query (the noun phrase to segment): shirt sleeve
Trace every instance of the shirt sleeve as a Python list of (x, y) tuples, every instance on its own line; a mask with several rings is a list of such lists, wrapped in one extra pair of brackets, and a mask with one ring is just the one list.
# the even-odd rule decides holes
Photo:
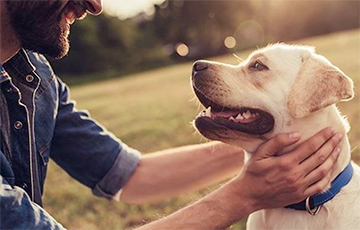
[(0, 229), (42, 229), (61, 230), (65, 229), (62, 225), (57, 222), (43, 209), (38, 205), (30, 200), (30, 199), (24, 190), (18, 187), (14, 187), (10, 186), (4, 178), (0, 176), (1, 183), (0, 186)]
[(58, 78), (59, 86), (59, 106), (56, 121), (54, 135), (51, 145), (51, 158), (73, 177), (85, 185), (91, 188), (95, 195), (112, 199), (116, 194), (126, 183), (135, 170), (139, 162), (140, 154), (138, 151), (129, 147), (91, 118), (88, 112), (84, 111), (80, 111), (75, 108), (75, 102), (69, 99), (69, 88)]

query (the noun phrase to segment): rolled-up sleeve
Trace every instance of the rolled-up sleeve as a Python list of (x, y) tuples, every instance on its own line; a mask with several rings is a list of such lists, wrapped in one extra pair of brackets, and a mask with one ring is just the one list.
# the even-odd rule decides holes
[(94, 195), (105, 197), (109, 199), (113, 198), (116, 194), (126, 183), (135, 170), (138, 164), (140, 156), (139, 151), (129, 147), (118, 139), (90, 117), (86, 111), (80, 111), (76, 109), (75, 102), (69, 99), (69, 88), (58, 78), (59, 86), (59, 105), (54, 134), (51, 146), (51, 158), (74, 178), (92, 189)]
[(0, 176), (1, 183), (0, 186), (0, 229), (45, 229), (60, 230), (64, 229), (62, 225), (57, 222), (43, 209), (35, 203), (31, 201), (26, 192), (20, 188), (15, 186), (15, 187), (10, 186), (4, 178)]
[(109, 199), (113, 199), (116, 194), (123, 186), (134, 171), (137, 166), (139, 159), (140, 153), (137, 153), (132, 149), (123, 144), (121, 151), (112, 167), (108, 172), (96, 186), (92, 190), (95, 195), (105, 197)]

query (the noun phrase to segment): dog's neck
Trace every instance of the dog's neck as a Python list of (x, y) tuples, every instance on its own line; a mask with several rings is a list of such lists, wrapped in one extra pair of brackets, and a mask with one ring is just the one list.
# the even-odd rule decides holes
[[(302, 137), (300, 141), (295, 144), (283, 149), (283, 150), (277, 154), (280, 155), (286, 153), (296, 148), (300, 144), (308, 139), (324, 128), (331, 126), (335, 129), (337, 133), (343, 134), (343, 139), (339, 145), (341, 151), (339, 156), (332, 171), (331, 178), (332, 182), (345, 168), (349, 162), (351, 157), (351, 151), (349, 141), (347, 135), (346, 135), (349, 130), (349, 125), (346, 119), (342, 116), (340, 112), (335, 105), (333, 105), (326, 108), (316, 112), (307, 117), (299, 119), (290, 118), (283, 123), (291, 123), (291, 126), (283, 127), (281, 129), (281, 133), (288, 133), (298, 131), (302, 133)], [(251, 151), (246, 151), (245, 158), (246, 162), (251, 156), (253, 152)], [(229, 143), (235, 145), (235, 143)]]
[(348, 138), (346, 134), (349, 130), (349, 125), (345, 118), (341, 115), (339, 111), (334, 104), (326, 108), (321, 111), (315, 113), (307, 118), (302, 118), (306, 120), (306, 121), (295, 122), (300, 126), (294, 127), (301, 132), (303, 136), (300, 142), (304, 141), (311, 137), (317, 132), (329, 126), (331, 126), (335, 129), (337, 133), (341, 133), (344, 137), (339, 146), (341, 150), (339, 157), (334, 166), (331, 177), (331, 181), (336, 178), (337, 175), (341, 173), (350, 161), (351, 155), (351, 151), (349, 142)]

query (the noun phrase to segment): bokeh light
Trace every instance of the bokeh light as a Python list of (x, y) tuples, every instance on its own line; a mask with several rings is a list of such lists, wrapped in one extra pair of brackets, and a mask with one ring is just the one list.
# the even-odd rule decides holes
[(187, 56), (189, 52), (189, 48), (186, 44), (182, 43), (180, 43), (176, 45), (176, 51), (178, 54), (179, 55), (183, 57)]
[(236, 39), (237, 43), (235, 48), (237, 52), (238, 52), (244, 49), (252, 47), (260, 47), (264, 45), (264, 30), (261, 24), (258, 22), (254, 20), (250, 20), (243, 22), (236, 30), (233, 37)]
[(236, 45), (236, 40), (233, 36), (230, 36), (226, 37), (224, 41), (224, 45), (229, 49), (231, 49), (235, 47)]

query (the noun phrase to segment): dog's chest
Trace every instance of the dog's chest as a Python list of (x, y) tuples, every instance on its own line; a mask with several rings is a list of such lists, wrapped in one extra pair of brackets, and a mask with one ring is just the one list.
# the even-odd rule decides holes
[(316, 216), (311, 216), (305, 211), (299, 211), (284, 209), (262, 210), (253, 214), (249, 216), (247, 227), (247, 230), (278, 230), (282, 229), (284, 230), (297, 229), (301, 230), (308, 229), (339, 229), (338, 223), (332, 224), (327, 219), (328, 214), (328, 210), (325, 211), (323, 207), (323, 210)]

